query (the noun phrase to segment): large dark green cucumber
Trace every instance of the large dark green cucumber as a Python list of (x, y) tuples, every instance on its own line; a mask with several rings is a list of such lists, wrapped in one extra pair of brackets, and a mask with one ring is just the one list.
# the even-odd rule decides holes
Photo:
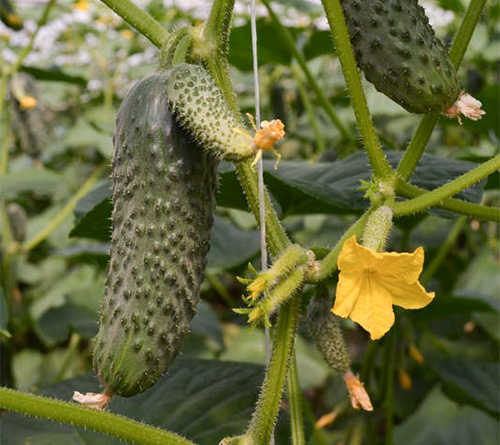
[(367, 79), (380, 91), (412, 113), (439, 113), (445, 111), (458, 99), (460, 88), (456, 72), (441, 41), (436, 37), (423, 9), (416, 0), (341, 0), (342, 5), (358, 65), (363, 71)]
[(113, 188), (112, 238), (109, 271), (100, 321), (100, 328), (94, 343), (94, 367), (102, 383), (112, 395), (130, 396), (143, 391), (154, 384), (175, 357), (187, 332), (197, 304), (208, 251), (217, 184), (217, 160), (192, 141), (172, 118), (165, 90), (168, 72), (158, 72), (138, 82), (124, 100), (118, 113), (114, 138), (114, 153), (112, 166)]

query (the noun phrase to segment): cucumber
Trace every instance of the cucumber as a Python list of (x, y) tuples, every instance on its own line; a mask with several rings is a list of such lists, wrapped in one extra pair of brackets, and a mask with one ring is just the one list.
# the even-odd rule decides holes
[(203, 145), (204, 149), (213, 152), (217, 157), (229, 161), (240, 161), (255, 154), (254, 144), (251, 136), (242, 124), (239, 116), (235, 115), (229, 107), (225, 100), (222, 92), (210, 75), (202, 66), (184, 63), (174, 66), (171, 70), (166, 85), (168, 97), (175, 116), (194, 138)]
[(364, 73), (367, 79), (380, 91), (410, 112), (423, 114), (444, 112), (452, 106), (460, 95), (460, 88), (456, 72), (441, 41), (437, 38), (422, 7), (418, 5), (417, 0), (341, 0), (342, 6), (358, 66)]
[(34, 108), (30, 109), (23, 108), (20, 99), (19, 94), (15, 95), (17, 91), (21, 92), (23, 96), (26, 95), (33, 97), (39, 102), (37, 91), (36, 81), (34, 77), (28, 74), (21, 72), (16, 75), (12, 80), (9, 85), (11, 99), (11, 104), (12, 128), (17, 142), (21, 150), (34, 158), (38, 158), (42, 152), (49, 139), (48, 125), (45, 121), (40, 103)]
[(142, 392), (154, 384), (165, 371), (176, 355), (187, 332), (199, 298), (199, 290), (203, 277), (209, 245), (217, 185), (217, 159), (191, 140), (173, 118), (169, 106), (165, 88), (169, 73), (165, 71), (153, 74), (138, 82), (127, 95), (119, 109), (114, 136), (114, 152), (112, 166), (113, 193), (112, 234), (109, 270), (101, 312), (99, 331), (94, 342), (94, 367), (107, 393), (129, 396)]
[(308, 323), (309, 331), (313, 340), (325, 361), (333, 370), (343, 375), (350, 371), (350, 362), (348, 352), (342, 334), (341, 330), (335, 315), (331, 313), (331, 309), (332, 305), (326, 288), (322, 285), (315, 286), (315, 294), (310, 301), (308, 308)]

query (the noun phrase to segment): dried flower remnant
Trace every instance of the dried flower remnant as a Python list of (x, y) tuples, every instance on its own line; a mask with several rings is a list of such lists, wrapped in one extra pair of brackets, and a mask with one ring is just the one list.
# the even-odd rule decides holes
[(99, 410), (100, 410), (107, 406), (111, 398), (111, 394), (107, 392), (101, 393), (96, 393), (88, 392), (84, 394), (77, 391), (74, 391), (72, 399), (77, 402), (85, 406)]
[(414, 345), (412, 343), (409, 347), (409, 354), (411, 358), (419, 364), (422, 365), (424, 362), (424, 358), (422, 354), (418, 348)]
[(402, 369), (401, 368), (398, 372), (399, 384), (402, 389), (407, 391), (411, 390), (412, 386), (412, 380), (409, 374), (408, 374), (406, 370)]
[(37, 105), (37, 100), (34, 96), (24, 95), (19, 102), (21, 110), (32, 109), (34, 109)]
[(462, 91), (460, 95), (458, 100), (447, 110), (444, 113), (447, 117), (452, 118), (456, 117), (458, 120), (460, 125), (462, 125), (460, 114), (462, 114), (466, 117), (472, 120), (476, 121), (482, 118), (485, 113), (485, 111), (481, 109), (482, 103), (469, 94)]
[(392, 305), (397, 305), (407, 309), (421, 309), (430, 303), (434, 297), (434, 293), (425, 290), (418, 280), (423, 268), (424, 256), (423, 248), (419, 247), (413, 253), (377, 252), (358, 244), (354, 236), (345, 241), (338, 259), (338, 266), (340, 273), (337, 287), (335, 303), (332, 312), (341, 317), (350, 318), (369, 332), (372, 340), (381, 338), (393, 326), (395, 319)]
[(343, 375), (344, 380), (348, 390), (351, 402), (352, 407), (355, 409), (359, 409), (361, 408), (366, 411), (373, 411), (373, 407), (369, 396), (364, 386), (360, 381), (358, 377), (354, 375), (351, 371), (349, 371)]
[[(281, 155), (274, 148), (274, 144), (285, 136), (284, 126), (283, 122), (279, 119), (269, 121), (265, 120), (261, 122), (261, 127), (259, 130), (256, 125), (253, 117), (251, 114), (247, 114), (251, 124), (255, 132), (254, 138), (252, 139), (254, 147), (257, 152), (255, 157), (251, 165), (252, 167), (256, 165), (258, 161), (261, 157), (264, 150), (271, 150), (277, 159), (273, 169), (276, 169), (281, 159)], [(233, 130), (240, 132), (238, 128)]]

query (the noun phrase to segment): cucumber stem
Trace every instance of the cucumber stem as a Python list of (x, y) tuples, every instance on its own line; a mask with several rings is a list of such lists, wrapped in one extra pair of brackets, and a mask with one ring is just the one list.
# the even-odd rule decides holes
[[(420, 212), (438, 204), (445, 199), (450, 197), (467, 188), (500, 169), (500, 155), (498, 155), (487, 161), (452, 181), (436, 189), (427, 192), (415, 198), (408, 201), (398, 203), (394, 205), (394, 214), (400, 216)], [(500, 220), (500, 208), (491, 208), (492, 214), (497, 216), (495, 220)]]
[(100, 0), (116, 13), (124, 20), (159, 48), (162, 48), (169, 36), (168, 31), (164, 29), (162, 25), (146, 12), (137, 6), (130, 0)]
[(194, 445), (194, 443), (174, 433), (133, 420), (120, 415), (81, 406), (71, 403), (0, 387), (0, 408), (5, 410), (39, 418), (57, 421), (79, 427), (88, 428), (98, 432), (116, 437), (122, 440), (143, 445)]
[[(500, 219), (499, 208), (477, 204), (454, 198), (445, 198), (442, 202), (435, 204), (435, 207), (444, 210), (478, 219), (498, 222)], [(422, 196), (426, 194), (427, 190), (422, 189), (413, 185), (406, 183), (403, 181), (398, 181), (396, 184), (396, 190), (399, 196), (410, 198), (414, 198)]]
[(353, 141), (354, 139), (352, 135), (338, 117), (333, 107), (309, 69), (306, 59), (297, 47), (291, 34), (287, 28), (283, 26), (272, 8), (268, 0), (262, 0), (262, 2), (267, 9), (274, 24), (283, 37), (283, 40), (288, 49), (297, 61), (307, 79), (308, 83), (313, 90), (319, 103), (323, 108), (344, 139), (348, 141)]
[(342, 8), (339, 0), (322, 0), (339, 59), (341, 64), (342, 70), (349, 93), (361, 136), (375, 177), (381, 180), (389, 180), (393, 175), (393, 171), (386, 158), (374, 128), (362, 86)]

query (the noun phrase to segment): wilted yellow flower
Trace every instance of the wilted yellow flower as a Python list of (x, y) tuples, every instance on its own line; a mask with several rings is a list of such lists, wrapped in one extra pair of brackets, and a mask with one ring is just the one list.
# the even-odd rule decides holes
[(400, 385), (403, 390), (411, 390), (412, 386), (412, 380), (410, 376), (404, 369), (400, 369), (398, 373), (399, 381)]
[(412, 359), (416, 361), (420, 365), (424, 363), (424, 358), (422, 354), (418, 348), (414, 345), (412, 343), (409, 347), (409, 354)]
[(351, 404), (354, 409), (358, 409), (361, 408), (366, 411), (373, 411), (373, 407), (369, 396), (363, 384), (356, 375), (349, 371), (343, 375), (344, 380), (349, 393)]
[(121, 34), (124, 39), (129, 40), (133, 38), (134, 34), (131, 30), (127, 29), (121, 31)]
[(20, 104), (20, 108), (23, 109), (32, 109), (36, 107), (37, 103), (37, 99), (34, 97), (28, 95), (21, 97)]
[(79, 1), (72, 5), (75, 10), (82, 11), (88, 11), (89, 7), (88, 1), (86, 0), (79, 0)]
[(393, 326), (395, 318), (392, 305), (397, 305), (407, 309), (418, 309), (424, 307), (430, 303), (434, 297), (434, 292), (426, 292), (418, 280), (423, 268), (424, 252), (422, 247), (417, 248), (413, 253), (377, 252), (358, 244), (354, 235), (344, 243), (338, 259), (339, 279), (337, 287), (335, 303), (332, 312), (344, 318), (349, 317), (368, 331), (373, 340), (381, 338)]

